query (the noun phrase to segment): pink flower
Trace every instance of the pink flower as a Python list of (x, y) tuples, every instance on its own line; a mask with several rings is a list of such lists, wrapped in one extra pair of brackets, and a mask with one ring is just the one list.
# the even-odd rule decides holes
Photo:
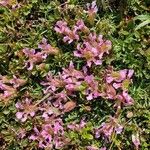
[(58, 21), (55, 26), (54, 30), (59, 33), (63, 35), (64, 35), (63, 41), (66, 42), (70, 43), (69, 44), (73, 42), (75, 40), (79, 40), (79, 34), (78, 36), (76, 28), (72, 30), (68, 27), (66, 22), (62, 21)]
[(16, 114), (17, 119), (23, 121), (21, 122), (25, 122), (28, 118), (28, 116), (32, 116), (31, 117), (35, 116), (35, 111), (36, 113), (37, 107), (36, 106), (32, 104), (31, 99), (27, 98), (26, 97), (25, 101), (21, 102), (23, 103), (18, 102), (15, 104), (17, 105), (15, 105), (18, 110), (19, 110)]
[(38, 49), (39, 47), (42, 51), (43, 55), (45, 54), (46, 55), (53, 54), (57, 54), (58, 53), (58, 49), (57, 49), (53, 47), (49, 44), (47, 43), (47, 39), (43, 38), (41, 42), (38, 46)]
[(81, 18), (80, 21), (79, 19), (74, 27), (74, 31), (80, 31), (85, 33), (89, 33), (90, 31), (89, 30), (85, 25), (83, 20)]
[(87, 9), (88, 19), (89, 23), (93, 25), (96, 14), (98, 10), (96, 3), (96, 1), (93, 1), (90, 5), (88, 2), (87, 7), (88, 11)]
[(28, 70), (32, 70), (35, 64), (41, 62), (45, 59), (46, 59), (47, 55), (46, 55), (41, 52), (35, 52), (35, 50), (33, 49), (29, 50), (31, 49), (25, 48), (27, 49), (23, 49), (23, 51), (26, 56), (27, 58), (28, 56), (28, 61), (26, 61), (26, 65), (24, 66), (26, 66)]
[(85, 93), (87, 100), (92, 100), (93, 99), (101, 96), (101, 94), (99, 90), (98, 83), (95, 79), (96, 78), (92, 75), (88, 75), (90, 76), (85, 76), (84, 81), (85, 79), (86, 86)]
[(66, 32), (66, 28), (68, 31), (67, 22), (63, 21), (57, 21), (57, 22), (54, 29), (56, 32), (63, 34)]
[(49, 123), (47, 123), (43, 124), (40, 130), (35, 127), (34, 130), (35, 134), (32, 134), (29, 138), (30, 140), (37, 141), (39, 144), (39, 148), (61, 148), (66, 144), (66, 140), (64, 136), (64, 132), (63, 123), (61, 119), (57, 119), (53, 118), (52, 120), (52, 117)]
[(1, 83), (4, 81), (0, 81), (0, 91), (1, 89), (0, 98), (0, 102), (2, 99), (2, 102), (7, 103), (8, 101), (16, 96), (17, 92), (15, 88), (11, 86), (5, 85), (7, 84)]
[(63, 81), (64, 79), (65, 85), (66, 90), (71, 92), (73, 91), (77, 91), (78, 89), (78, 88), (81, 84), (84, 79), (84, 73), (75, 69), (73, 64), (71, 61), (68, 69), (64, 68), (63, 67), (62, 77)]
[(102, 123), (102, 125), (98, 128), (97, 128), (95, 133), (95, 137), (97, 138), (101, 137), (100, 136), (101, 133), (104, 137), (109, 139), (110, 140), (113, 133), (114, 131), (116, 134), (120, 134), (122, 132), (123, 128), (120, 124), (119, 124), (117, 119), (113, 117), (110, 117), (108, 121), (106, 123)]
[(72, 30), (68, 31), (70, 30), (66, 31), (65, 35), (67, 36), (64, 36), (63, 40), (64, 42), (68, 42), (69, 44), (73, 42), (75, 40), (79, 40), (79, 36), (75, 30), (71, 31)]
[(90, 4), (89, 3), (87, 4), (88, 12), (90, 15), (97, 13), (98, 9), (96, 4), (96, 0), (94, 1)]
[(117, 95), (116, 98), (121, 101), (124, 105), (129, 106), (127, 105), (131, 105), (135, 102), (134, 101), (130, 95), (129, 95), (127, 91), (123, 91), (122, 93)]
[(78, 50), (74, 51), (74, 56), (82, 58), (85, 58), (87, 62), (87, 66), (92, 67), (90, 66), (94, 63), (96, 65), (101, 65), (102, 63), (102, 58), (105, 53), (108, 54), (109, 54), (109, 50), (111, 49), (111, 42), (109, 41), (105, 41), (103, 40), (101, 35), (97, 36), (94, 32), (94, 34), (90, 34), (87, 39), (85, 39), (82, 45), (80, 44), (77, 45), (77, 49)]
[(14, 85), (12, 86), (15, 88), (17, 88), (25, 84), (26, 82), (26, 80), (17, 78), (14, 74), (13, 77), (14, 78), (10, 80), (10, 83)]
[(17, 131), (17, 136), (22, 139), (26, 136), (26, 130), (21, 128)]
[(132, 134), (132, 141), (135, 146), (137, 150), (139, 149), (140, 143), (139, 134)]
[(43, 115), (42, 113), (42, 117), (46, 120), (49, 120), (50, 116), (54, 114), (54, 111), (51, 105), (52, 104), (47, 103), (43, 103), (40, 107), (39, 110), (42, 111)]
[[(113, 68), (110, 68), (108, 71), (107, 69), (108, 73), (106, 77), (107, 84), (108, 83), (114, 82), (113, 81), (118, 83), (119, 81), (119, 83), (125, 80), (126, 79), (131, 79), (131, 78), (133, 75), (134, 71), (129, 69), (129, 70), (126, 69), (118, 71), (113, 71)], [(114, 84), (114, 87), (116, 85), (117, 86), (121, 86), (119, 85)]]
[(45, 93), (47, 93), (53, 91), (55, 91), (59, 88), (64, 87), (64, 82), (60, 75), (55, 75), (55, 76), (50, 72), (49, 72), (46, 77), (46, 81), (43, 81), (41, 84), (45, 86), (46, 87), (47, 87), (45, 91), (44, 89)]
[(8, 5), (10, 0), (1, 0), (0, 3), (0, 5), (5, 6), (7, 6)]
[(86, 121), (85, 123), (84, 119), (81, 119), (80, 123), (78, 124), (77, 125), (74, 121), (73, 123), (67, 125), (68, 129), (75, 131), (79, 131), (86, 126)]
[(105, 84), (105, 91), (106, 89), (105, 93), (105, 97), (109, 99), (115, 99), (116, 97), (117, 92), (116, 91), (113, 86), (109, 84)]

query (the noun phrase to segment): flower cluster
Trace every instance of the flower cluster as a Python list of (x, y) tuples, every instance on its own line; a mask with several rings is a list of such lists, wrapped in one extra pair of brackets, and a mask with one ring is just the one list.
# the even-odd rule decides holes
[(129, 69), (129, 70), (126, 69), (118, 71), (114, 71), (112, 67), (110, 67), (110, 68), (106, 70), (106, 74), (105, 81), (106, 79), (105, 87), (105, 91), (106, 91), (104, 95), (105, 98), (113, 99), (117, 99), (122, 102), (122, 103), (126, 105), (130, 105), (133, 104), (133, 99), (129, 96), (128, 91), (129, 84), (132, 82), (131, 78), (133, 75), (134, 71)]
[(90, 68), (93, 63), (96, 65), (101, 65), (102, 63), (102, 58), (105, 53), (108, 54), (109, 54), (109, 50), (111, 49), (111, 42), (108, 40), (104, 40), (102, 36), (102, 35), (97, 36), (95, 33), (91, 34), (83, 41), (82, 45), (80, 44), (77, 45), (77, 49), (78, 50), (74, 51), (74, 56), (86, 59), (87, 64)]
[(66, 145), (67, 143), (66, 137), (65, 139), (64, 136), (64, 132), (63, 123), (61, 119), (52, 119), (51, 121), (44, 124), (40, 127), (40, 130), (38, 127), (34, 127), (34, 134), (32, 134), (29, 138), (29, 139), (34, 141), (38, 141), (39, 148), (44, 148), (53, 149), (55, 147), (57, 149), (59, 149), (63, 147), (65, 143)]
[(31, 117), (35, 116), (35, 113), (37, 109), (37, 107), (33, 104), (32, 103), (31, 99), (27, 98), (22, 102), (17, 102), (15, 106), (17, 106), (15, 107), (19, 110), (16, 114), (17, 119), (22, 120), (20, 121), (25, 122), (28, 118), (28, 116), (32, 116)]
[(14, 75), (13, 78), (8, 78), (10, 77), (0, 75), (0, 92), (1, 90), (0, 95), (0, 100), (2, 100), (7, 103), (10, 99), (14, 98), (17, 93), (17, 88), (25, 84), (26, 82), (26, 80), (18, 78)]
[(56, 23), (55, 30), (57, 32), (64, 35), (63, 41), (66, 42), (70, 43), (74, 41), (72, 40), (79, 40), (79, 34), (77, 34), (77, 31), (81, 31), (81, 32), (89, 34), (87, 35), (89, 36), (85, 36), (82, 43), (77, 44), (77, 49), (78, 50), (74, 51), (74, 56), (85, 59), (87, 63), (87, 66), (91, 67), (92, 64), (99, 65), (103, 64), (102, 63), (102, 59), (104, 55), (105, 54), (109, 54), (109, 50), (110, 51), (112, 46), (111, 41), (107, 40), (104, 40), (102, 35), (96, 35), (96, 33), (90, 33), (89, 29), (86, 27), (83, 21), (84, 20), (78, 20), (76, 24), (73, 28), (73, 31), (72, 31), (67, 27), (67, 23), (63, 21), (59, 21)]
[(108, 121), (106, 123), (102, 123), (100, 127), (96, 129), (95, 133), (95, 137), (97, 138), (101, 137), (99, 136), (102, 135), (106, 138), (110, 140), (110, 139), (112, 135), (112, 134), (117, 133), (115, 134), (120, 134), (122, 132), (123, 128), (123, 126), (122, 126), (118, 123), (118, 119), (113, 117), (110, 117)]
[[(101, 96), (99, 88), (99, 84), (98, 82), (93, 75), (88, 75), (85, 69), (80, 71), (75, 69), (73, 64), (71, 61), (70, 64), (68, 68), (63, 68), (63, 69), (62, 73), (59, 73), (59, 76), (54, 76), (53, 78), (51, 73), (48, 73), (47, 80), (46, 82), (42, 82), (42, 86), (43, 85), (47, 88), (44, 90), (45, 94), (50, 93), (51, 93), (50, 100), (55, 99), (54, 104), (56, 107), (56, 104), (60, 106), (59, 107), (63, 109), (61, 102), (62, 103), (63, 103), (67, 101), (68, 97), (76, 97), (75, 92), (80, 92), (85, 96), (87, 100), (91, 100)], [(59, 88), (64, 89), (61, 91), (61, 93), (59, 89), (59, 93), (57, 92)]]
[(136, 134), (132, 134), (132, 141), (136, 149), (137, 150), (139, 149), (140, 143), (139, 134), (137, 132)]
[(94, 1), (90, 4), (89, 2), (87, 5), (87, 11), (86, 11), (88, 15), (88, 19), (90, 24), (93, 24), (94, 22), (95, 17), (98, 10), (98, 8), (96, 4), (96, 1)]
[(43, 38), (41, 43), (39, 43), (38, 48), (42, 51), (38, 52), (34, 49), (29, 49), (27, 48), (23, 49), (23, 52), (28, 59), (25, 63), (25, 67), (26, 66), (28, 70), (32, 70), (34, 66), (35, 65), (42, 62), (46, 59), (48, 55), (55, 55), (59, 53), (57, 52), (59, 52), (57, 48), (52, 47), (50, 44), (48, 44), (46, 39), (44, 38)]
[(55, 29), (56, 32), (61, 34), (64, 35), (63, 40), (65, 42), (69, 43), (69, 44), (73, 42), (75, 40), (79, 41), (77, 40), (79, 40), (79, 36), (78, 32), (81, 31), (85, 33), (88, 33), (89, 31), (89, 30), (85, 25), (82, 19), (81, 19), (77, 21), (75, 26), (74, 26), (72, 30), (67, 26), (67, 22), (63, 21), (57, 21), (57, 22), (54, 29)]
[(79, 131), (86, 126), (86, 121), (85, 123), (84, 119), (82, 119), (79, 124), (73, 123), (70, 124), (66, 127), (69, 129), (75, 131)]
[[(79, 131), (86, 126), (87, 123), (82, 119), (79, 124), (73, 122), (65, 127), (62, 117), (67, 113), (78, 107), (77, 99), (78, 100), (80, 95), (86, 101), (90, 101), (102, 98), (114, 100), (114, 103), (118, 106), (117, 110), (121, 108), (121, 104), (128, 105), (133, 104), (133, 99), (129, 96), (128, 91), (128, 85), (132, 82), (133, 70), (127, 69), (116, 71), (111, 67), (104, 69), (100, 76), (96, 76), (92, 69), (98, 65), (102, 65), (103, 57), (107, 54), (109, 54), (112, 47), (111, 41), (104, 39), (102, 35), (98, 35), (95, 33), (91, 33), (88, 27), (83, 23), (85, 22), (81, 19), (76, 22), (73, 28), (68, 27), (67, 22), (61, 20), (56, 23), (54, 30), (62, 35), (63, 35), (63, 41), (69, 44), (75, 41), (81, 42), (77, 44), (76, 50), (74, 52), (74, 56), (79, 58), (83, 58), (87, 65), (81, 67), (83, 69), (76, 69), (75, 64), (71, 61), (67, 68), (62, 68), (62, 70), (54, 75), (50, 70), (47, 74), (45, 80), (40, 83), (43, 88), (43, 92), (44, 96), (41, 100), (33, 101), (32, 98), (26, 97), (21, 102), (17, 102), (16, 105), (17, 110), (16, 116), (22, 123), (32, 118), (36, 118), (36, 114), (38, 114), (38, 119), (41, 118), (42, 122), (38, 124), (34, 125), (34, 128), (28, 138), (33, 141), (37, 142), (39, 148), (47, 149), (60, 149), (64, 146), (68, 144), (68, 140), (64, 134), (66, 129), (74, 131)], [(53, 47), (49, 44), (44, 37), (38, 45), (38, 49), (29, 49), (27, 48), (23, 49), (23, 54), (29, 59), (25, 61), (25, 65), (28, 70), (32, 70), (35, 65), (39, 64), (43, 67), (43, 63), (49, 55), (55, 55), (59, 53), (58, 49)], [(119, 119), (118, 115), (119, 111), (116, 111), (115, 117), (110, 117), (107, 121), (101, 124), (100, 127), (96, 128), (94, 133), (96, 138), (102, 136), (106, 139), (111, 140), (112, 134), (119, 134), (123, 131), (123, 126), (119, 123)], [(17, 92), (11, 89), (16, 89), (20, 86), (24, 84), (24, 80), (18, 79), (15, 75), (12, 80), (8, 82), (12, 84), (11, 88), (5, 84), (6, 78), (2, 77), (0, 81), (0, 89), (4, 91), (4, 92), (0, 94), (0, 97), (7, 97), (10, 93)], [(88, 13), (89, 17), (93, 17), (98, 10), (95, 1), (91, 4), (92, 5), (88, 4)], [(88, 146), (86, 150), (96, 150), (100, 148), (92, 146)], [(106, 150), (106, 148), (104, 147), (99, 150)], [(80, 36), (80, 32), (84, 34), (84, 36)], [(100, 80), (96, 79), (100, 77)], [(138, 140), (137, 145), (138, 147)]]

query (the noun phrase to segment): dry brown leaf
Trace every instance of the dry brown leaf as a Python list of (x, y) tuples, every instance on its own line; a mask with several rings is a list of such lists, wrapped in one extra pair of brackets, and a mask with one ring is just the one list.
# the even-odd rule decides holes
[(75, 108), (76, 106), (76, 102), (72, 101), (67, 102), (64, 106), (64, 112), (69, 112)]

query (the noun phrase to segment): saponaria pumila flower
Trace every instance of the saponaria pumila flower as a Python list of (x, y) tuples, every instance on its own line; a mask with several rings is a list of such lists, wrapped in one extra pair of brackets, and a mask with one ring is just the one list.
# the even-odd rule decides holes
[(34, 49), (25, 48), (22, 50), (25, 55), (28, 59), (25, 63), (25, 68), (26, 66), (28, 70), (32, 70), (34, 66), (35, 65), (39, 63), (42, 63), (48, 56), (49, 55), (55, 55), (59, 53), (59, 50), (58, 49), (53, 47), (49, 44), (47, 43), (47, 39), (43, 38), (41, 42), (38, 44), (38, 48), (42, 51), (38, 52)]
[(118, 123), (118, 119), (114, 117), (111, 117), (110, 115), (110, 117), (107, 121), (102, 123), (100, 127), (95, 129), (95, 137), (98, 138), (102, 135), (105, 136), (103, 137), (109, 140), (111, 140), (111, 138), (114, 133), (117, 134), (121, 134), (122, 130), (123, 130), (123, 126)]
[(74, 56), (81, 58), (84, 58), (86, 60), (88, 68), (89, 66), (90, 68), (92, 64), (97, 65), (101, 65), (102, 63), (102, 59), (105, 53), (108, 54), (109, 54), (109, 52), (112, 46), (111, 47), (111, 42), (108, 40), (104, 40), (102, 36), (102, 35), (97, 36), (95, 33), (90, 33), (88, 37), (87, 38), (86, 40), (85, 38), (82, 44), (78, 44), (77, 46), (77, 50), (75, 51), (74, 52)]
[(56, 32), (61, 34), (64, 35), (63, 40), (65, 42), (69, 43), (69, 44), (73, 42), (75, 40), (79, 40), (79, 35), (77, 33), (78, 28), (76, 27), (72, 30), (67, 26), (67, 22), (63, 21), (57, 21), (57, 22), (54, 29)]
[(136, 134), (132, 134), (132, 141), (136, 149), (137, 150), (138, 150), (141, 143), (140, 144), (139, 134), (137, 132)]
[(134, 71), (130, 69), (128, 70), (129, 69), (125, 69), (118, 71), (114, 71), (112, 67), (108, 67), (110, 68), (106, 70), (106, 74), (105, 81), (106, 79), (105, 87), (106, 91), (104, 95), (105, 98), (112, 99), (117, 99), (121, 101), (124, 105), (132, 105), (134, 101), (133, 100), (129, 94), (128, 93), (128, 89), (129, 85), (132, 81), (131, 77), (133, 76)]
[(80, 39), (79, 34), (81, 32), (86, 33), (84, 34), (89, 34), (90, 32), (90, 31), (86, 25), (85, 25), (83, 20), (82, 19), (78, 19), (80, 20), (77, 20), (76, 24), (73, 26), (72, 30), (67, 26), (67, 22), (62, 20), (61, 21), (57, 21), (54, 29), (57, 33), (61, 34), (65, 37), (63, 37), (63, 41), (68, 43), (69, 44), (73, 42), (74, 41), (78, 41)]
[[(90, 68), (93, 63), (96, 65), (101, 65), (102, 63), (102, 58), (104, 55), (105, 54), (109, 54), (109, 52), (112, 47), (111, 41), (107, 40), (104, 40), (102, 35), (97, 35), (94, 33), (90, 33), (89, 29), (86, 27), (83, 21), (84, 20), (78, 20), (75, 26), (74, 27), (73, 31), (76, 33), (79, 31), (81, 31), (90, 34), (85, 38), (84, 38), (82, 43), (78, 43), (77, 45), (77, 49), (78, 50), (74, 51), (74, 56), (78, 57), (83, 58), (86, 60), (87, 64)], [(66, 35), (66, 30), (71, 32), (69, 28), (68, 30), (67, 23), (63, 21), (59, 21), (56, 23), (55, 30), (55, 31), (61, 34)], [(79, 35), (78, 38), (73, 38), (70, 36), (65, 36), (63, 40), (66, 42), (68, 41), (69, 45), (74, 39), (79, 40)]]
[(17, 119), (20, 120), (22, 121), (20, 122), (24, 122), (30, 117), (28, 116), (33, 117), (34, 117), (37, 110), (37, 106), (34, 104), (33, 104), (31, 99), (27, 98), (25, 98), (25, 100), (21, 102), (17, 102), (16, 105), (15, 105), (18, 110), (18, 112), (16, 114)]
[(47, 148), (52, 149), (54, 148), (59, 149), (63, 147), (63, 146), (67, 144), (67, 141), (65, 137), (64, 132), (63, 123), (61, 119), (54, 118), (50, 120), (48, 121), (50, 122), (44, 123), (39, 129), (38, 127), (34, 127), (34, 134), (32, 134), (29, 138), (30, 140), (37, 141), (39, 146), (39, 148)]
[(98, 10), (98, 8), (96, 4), (96, 0), (94, 1), (90, 4), (89, 2), (87, 5), (87, 9), (86, 13), (88, 14), (88, 20), (91, 25), (93, 25), (96, 15), (96, 14)]
[[(31, 118), (35, 116), (37, 111), (41, 111), (41, 118), (44, 118), (44, 123), (38, 126), (38, 125), (34, 127), (34, 132), (29, 138), (30, 140), (37, 141), (39, 148), (47, 148), (51, 149), (55, 148), (58, 149), (63, 147), (67, 142), (64, 133), (65, 130), (63, 126), (63, 122), (61, 118), (65, 113), (69, 112), (74, 109), (77, 105), (75, 100), (76, 96), (75, 92), (80, 92), (84, 95), (87, 100), (92, 100), (96, 98), (101, 97), (109, 99), (117, 99), (124, 103), (128, 105), (133, 103), (132, 99), (128, 93), (128, 85), (131, 81), (131, 78), (133, 74), (133, 70), (128, 70), (126, 69), (118, 71), (114, 71), (111, 69), (106, 70), (105, 83), (105, 91), (101, 91), (99, 88), (99, 82), (95, 78), (95, 77), (91, 72), (90, 76), (85, 68), (89, 68), (93, 65), (101, 65), (104, 55), (109, 53), (112, 47), (111, 41), (104, 39), (102, 35), (98, 35), (95, 33), (90, 33), (90, 31), (85, 25), (82, 19), (79, 19), (76, 23), (72, 28), (68, 27), (67, 22), (63, 21), (58, 21), (54, 29), (58, 33), (63, 34), (63, 41), (70, 44), (74, 41), (79, 41), (80, 38), (79, 33), (82, 32), (87, 35), (81, 38), (81, 42), (77, 45), (77, 50), (74, 51), (74, 56), (86, 59), (86, 66), (82, 67), (85, 69), (79, 70), (75, 69), (73, 62), (70, 62), (69, 68), (63, 68), (61, 73), (60, 71), (57, 75), (53, 75), (50, 71), (47, 75), (46, 80), (41, 82), (44, 87), (43, 93), (45, 95), (49, 94), (49, 97), (45, 101), (40, 103), (38, 107), (32, 103), (31, 99), (27, 98), (24, 101), (16, 103), (16, 107), (18, 111), (15, 116), (24, 123), (29, 117)], [(32, 70), (35, 65), (43, 62), (48, 56), (52, 54), (54, 55), (58, 53), (58, 50), (50, 45), (44, 37), (37, 47), (42, 51), (38, 52), (33, 49), (24, 49), (23, 52), (28, 59), (26, 62), (26, 66), (28, 70)], [(112, 133), (119, 134), (123, 131), (123, 126), (118, 123), (118, 118), (110, 117), (106, 122), (102, 123), (100, 127), (95, 130), (95, 137), (99, 138), (102, 134), (106, 139), (111, 140)], [(86, 126), (86, 122), (83, 119), (79, 124), (71, 123), (66, 127), (70, 130), (79, 131)], [(88, 4), (88, 15), (94, 17), (98, 10), (95, 1), (91, 4), (92, 5)], [(17, 88), (20, 81), (15, 79), (10, 82), (16, 85), (15, 88)], [(135, 144), (135, 145), (139, 146), (139, 142), (132, 138)], [(89, 146), (88, 149), (93, 149), (96, 147)], [(121, 93), (117, 92), (121, 89)], [(105, 147), (99, 150), (106, 149)]]
[(27, 81), (18, 77), (17, 79), (17, 76), (13, 75), (13, 77), (4, 76), (0, 75), (0, 91), (1, 89), (0, 96), (0, 100), (5, 100), (3, 101), (7, 103), (9, 100), (10, 99), (14, 98), (17, 94), (17, 88), (19, 88), (19, 87), (24, 85), (26, 82)]
[(87, 123), (86, 123), (84, 118), (82, 118), (79, 124), (78, 124), (74, 122), (71, 123), (67, 125), (67, 128), (73, 131), (77, 131), (78, 132), (85, 127)]

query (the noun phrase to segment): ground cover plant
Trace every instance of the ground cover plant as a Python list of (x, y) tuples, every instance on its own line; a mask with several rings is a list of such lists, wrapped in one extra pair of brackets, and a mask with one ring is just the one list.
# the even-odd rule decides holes
[(150, 4), (149, 0), (98, 0), (96, 1), (86, 0), (9, 0), (0, 0), (0, 150), (55, 150), (55, 149), (68, 150), (148, 150), (150, 146), (150, 103), (150, 41), (149, 37), (150, 33)]

